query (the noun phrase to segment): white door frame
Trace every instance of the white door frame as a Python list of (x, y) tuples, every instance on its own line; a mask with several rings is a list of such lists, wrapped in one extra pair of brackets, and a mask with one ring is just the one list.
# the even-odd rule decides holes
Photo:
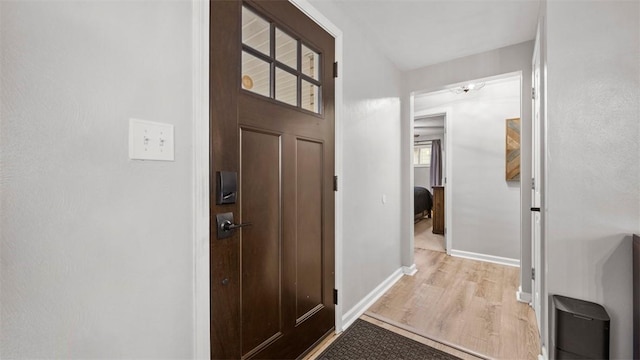
[[(532, 104), (532, 175), (534, 186), (531, 191), (532, 203), (532, 207), (540, 207), (540, 133), (539, 94), (535, 94)], [(531, 211), (532, 227), (532, 251), (531, 255), (532, 259), (532, 268), (538, 272), (541, 270), (540, 247), (540, 212), (535, 212)], [(532, 277), (532, 305), (535, 311), (538, 328), (539, 330), (541, 326), (541, 308), (540, 304), (541, 300), (540, 282)], [(532, 62), (532, 88), (540, 88), (540, 60), (539, 43), (536, 39)]]
[(210, 168), (209, 159), (209, 114), (210, 110), (209, 99), (209, 0), (192, 0), (192, 7), (192, 52), (193, 70), (192, 74), (193, 98), (193, 126), (192, 130), (193, 152), (193, 212), (194, 224), (193, 237), (194, 281), (193, 285), (194, 297), (193, 311), (194, 335), (193, 353), (195, 358), (202, 359), (209, 359), (211, 355), (210, 344), (210, 264), (209, 247), (210, 235), (210, 207), (209, 174)]
[[(540, 225), (539, 232), (539, 241), (535, 243), (532, 237), (532, 265), (535, 269), (536, 281), (532, 285), (532, 297), (534, 301), (533, 306), (539, 326), (541, 351), (543, 360), (548, 358), (548, 336), (549, 332), (548, 323), (549, 310), (548, 295), (546, 284), (546, 219), (547, 209), (546, 205), (547, 167), (546, 134), (547, 124), (546, 101), (546, 37), (545, 18), (539, 18), (532, 60), (532, 86), (536, 86), (535, 81), (535, 64), (537, 59), (539, 67), (539, 83), (535, 90), (537, 98), (539, 102), (538, 129), (533, 128), (536, 123), (535, 116), (536, 106), (532, 105), (532, 134), (537, 133), (537, 144), (532, 142), (532, 159), (535, 155), (533, 152), (538, 148), (539, 168), (539, 179), (536, 179), (536, 186), (539, 190), (539, 205), (540, 209), (539, 216)], [(537, 290), (539, 294), (539, 301), (535, 302)], [(532, 223), (532, 230), (536, 224)]]
[[(210, 359), (210, 296), (209, 271), (210, 259), (209, 255), (210, 227), (209, 154), (210, 147), (209, 140), (209, 47), (210, 11), (209, 0), (192, 0), (192, 48), (193, 68), (192, 72), (193, 110), (192, 116), (193, 166), (193, 256), (194, 261), (193, 284), (194, 300), (193, 307), (194, 339), (193, 348), (194, 358), (203, 359)], [(342, 65), (343, 53), (343, 32), (306, 0), (288, 0), (295, 6), (335, 38), (335, 61)], [(341, 176), (343, 167), (343, 138), (342, 129), (343, 83), (342, 77), (338, 77), (335, 82), (335, 175)], [(342, 289), (343, 269), (342, 264), (343, 220), (343, 198), (341, 192), (335, 192), (335, 285), (338, 290)], [(335, 308), (335, 326), (337, 334), (342, 331), (342, 307), (340, 302)]]

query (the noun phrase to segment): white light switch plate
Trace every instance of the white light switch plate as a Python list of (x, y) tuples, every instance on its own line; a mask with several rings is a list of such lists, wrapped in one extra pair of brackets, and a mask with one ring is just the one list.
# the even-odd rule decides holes
[(174, 161), (174, 125), (136, 119), (130, 119), (129, 125), (129, 155), (130, 159), (145, 160)]

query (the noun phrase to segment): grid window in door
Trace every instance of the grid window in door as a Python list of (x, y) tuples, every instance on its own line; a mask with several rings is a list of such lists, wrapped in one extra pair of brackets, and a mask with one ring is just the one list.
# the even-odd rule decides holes
[(240, 83), (243, 90), (267, 97), (297, 108), (319, 114), (322, 114), (322, 87), (320, 70), (322, 62), (321, 54), (313, 50), (311, 46), (292, 34), (277, 26), (273, 21), (269, 21), (247, 6), (243, 6), (242, 13), (242, 67)]

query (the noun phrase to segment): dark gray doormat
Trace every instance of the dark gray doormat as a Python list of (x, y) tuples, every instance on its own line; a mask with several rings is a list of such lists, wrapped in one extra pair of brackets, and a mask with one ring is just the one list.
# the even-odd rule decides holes
[(375, 360), (379, 359), (383, 360), (392, 359), (428, 359), (447, 360), (460, 359), (452, 355), (443, 352), (375, 325), (363, 320), (358, 319), (324, 351), (317, 358), (318, 360), (331, 359), (360, 359)]

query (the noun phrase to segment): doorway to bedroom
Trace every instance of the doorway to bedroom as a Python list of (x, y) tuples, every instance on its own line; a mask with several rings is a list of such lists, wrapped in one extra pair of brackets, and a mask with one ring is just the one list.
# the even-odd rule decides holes
[(444, 150), (446, 113), (421, 112), (416, 115), (413, 122), (414, 136), (413, 160), (414, 180), (414, 246), (416, 250), (421, 249), (442, 252), (446, 252), (444, 217), (444, 160), (445, 154)]

